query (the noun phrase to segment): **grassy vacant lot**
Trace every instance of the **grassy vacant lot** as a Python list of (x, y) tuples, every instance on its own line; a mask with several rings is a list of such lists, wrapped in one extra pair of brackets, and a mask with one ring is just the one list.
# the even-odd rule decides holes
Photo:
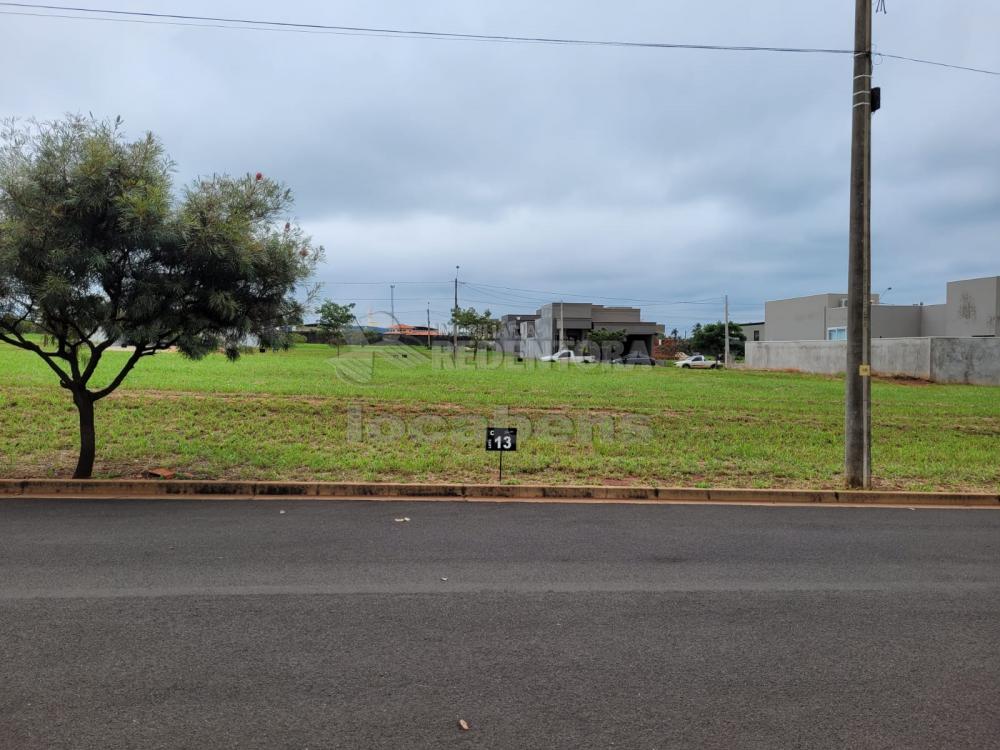
[[(346, 351), (339, 359), (329, 347), (304, 345), (286, 353), (250, 354), (234, 364), (217, 355), (196, 363), (169, 352), (144, 361), (116, 394), (98, 404), (98, 450), (96, 477), (132, 476), (161, 465), (198, 478), (492, 481), (496, 475), (496, 456), (482, 450), (486, 423), (521, 428), (519, 452), (505, 461), (512, 482), (590, 482), (714, 486), (841, 486), (843, 385), (840, 379), (780, 373), (683, 371), (672, 368), (609, 369), (603, 366), (567, 367), (493, 360), (455, 367), (451, 358), (377, 347)], [(878, 486), (891, 488), (996, 490), (1000, 484), (1000, 388), (876, 382), (873, 387), (875, 444), (874, 463)], [(75, 413), (68, 395), (35, 356), (0, 345), (0, 477), (69, 476), (74, 465), (77, 440)], [(111, 367), (102, 368), (98, 376), (108, 379)], [(115, 353), (109, 358), (118, 364), (126, 355)]]

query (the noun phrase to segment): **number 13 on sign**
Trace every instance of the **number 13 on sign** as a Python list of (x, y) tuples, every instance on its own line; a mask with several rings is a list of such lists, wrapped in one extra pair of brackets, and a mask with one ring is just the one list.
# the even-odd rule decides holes
[(499, 480), (502, 482), (503, 453), (517, 450), (517, 428), (506, 428), (488, 427), (486, 434), (486, 450), (500, 452), (500, 458)]

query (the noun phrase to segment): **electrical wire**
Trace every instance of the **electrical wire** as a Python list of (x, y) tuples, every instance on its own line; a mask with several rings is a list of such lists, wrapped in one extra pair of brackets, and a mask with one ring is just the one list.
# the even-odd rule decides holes
[(893, 59), (918, 63), (952, 69), (979, 73), (996, 76), (1000, 76), (1000, 71), (965, 66), (924, 59), (908, 57), (900, 55), (878, 52), (876, 56)]
[(536, 296), (532, 298), (543, 298), (550, 301), (554, 298), (567, 297), (594, 299), (652, 305), (688, 305), (721, 304), (722, 297), (699, 300), (682, 300), (670, 301), (596, 295), (564, 292), (548, 290), (542, 290), (522, 289), (511, 287), (478, 283), (474, 286), (490, 289), (503, 290), (511, 292), (529, 292)]
[[(592, 295), (587, 294), (523, 289), (511, 287), (498, 287), (459, 280), (460, 289), (472, 290), (481, 296), (473, 298), (466, 293), (462, 296), (476, 302), (495, 304), (547, 303), (558, 297), (574, 297), (644, 304), (648, 306), (668, 306), (686, 304), (705, 304), (714, 305), (719, 303), (722, 298), (698, 301), (680, 301), (670, 302), (629, 298)], [(370, 285), (383, 286), (408, 284), (427, 285), (452, 285), (455, 281), (441, 282), (418, 282), (396, 281), (374, 282), (334, 282), (320, 281), (321, 286), (341, 286)], [(358, 301), (377, 301), (389, 299), (389, 297), (370, 297), (366, 298), (352, 298)], [(409, 298), (397, 297), (396, 301), (419, 301), (420, 298)], [(501, 289), (510, 291), (497, 292), (493, 289)]]
[[(392, 298), (388, 295), (381, 297), (371, 297), (367, 298), (351, 297), (349, 301), (360, 302), (381, 302), (390, 303)], [(425, 298), (404, 298), (396, 297), (395, 302), (417, 302), (424, 301)]]
[[(0, 6), (24, 9), (20, 11), (0, 11), (8, 15), (30, 15), (38, 17), (54, 17), (77, 20), (118, 21), (268, 31), (319, 33), (415, 39), (499, 43), (505, 43), (680, 50), (843, 55), (854, 55), (854, 49), (810, 47), (796, 47), (655, 42), (493, 34), (482, 34), (293, 22), (227, 17), (205, 16), (144, 11), (127, 11), (98, 8), (31, 3), (0, 2)], [(887, 53), (877, 53), (885, 58), (991, 75), (1000, 76), (1000, 71)], [(60, 15), (56, 12), (83, 14), (89, 15)], [(46, 13), (31, 13), (26, 11), (49, 11)]]
[[(522, 307), (526, 305), (539, 307), (567, 297), (639, 304), (648, 309), (656, 309), (683, 306), (704, 306), (715, 307), (722, 304), (722, 297), (699, 300), (682, 300), (668, 301), (541, 290), (537, 290), (464, 281), (459, 281), (461, 302), (498, 307)], [(353, 281), (319, 282), (324, 286), (337, 286), (446, 285), (451, 288), (455, 280), (431, 282), (407, 281), (391, 281)], [(760, 302), (743, 303), (730, 300), (730, 311), (753, 310), (760, 310)], [(391, 296), (359, 298), (350, 296), (346, 301), (359, 302), (391, 302)], [(659, 312), (660, 316), (668, 314), (675, 319), (695, 320), (696, 316), (685, 316), (676, 310), (669, 312)], [(420, 302), (422, 297), (396, 297), (395, 302)], [(451, 316), (450, 306), (448, 311), (432, 309), (434, 316)], [(426, 309), (399, 311), (398, 314), (411, 314), (424, 313)], [(431, 296), (437, 303), (442, 298)]]
[(0, 2), (0, 6), (39, 10), (92, 14), (137, 19), (149, 19), (154, 22), (173, 21), (225, 24), (239, 24), (238, 28), (269, 27), (277, 29), (382, 35), (396, 37), (508, 43), (530, 43), (581, 46), (594, 46), (721, 51), (738, 51), (835, 54), (852, 54), (853, 50), (828, 48), (700, 44), (587, 39), (553, 37), (482, 34), (354, 26), (278, 21), (232, 17), (203, 16), (146, 11), (127, 11), (88, 7), (12, 2)]
[(321, 279), (320, 283), (331, 286), (348, 285), (386, 286), (395, 285), (421, 285), (432, 286), (445, 284), (449, 285), (453, 284), (453, 280), (443, 281), (401, 281), (397, 280), (385, 281), (322, 281)]

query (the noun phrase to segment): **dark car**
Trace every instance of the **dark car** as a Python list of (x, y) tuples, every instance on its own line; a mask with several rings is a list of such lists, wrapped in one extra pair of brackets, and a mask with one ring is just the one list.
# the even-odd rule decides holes
[(642, 353), (631, 353), (623, 357), (612, 360), (612, 365), (641, 365), (656, 366), (656, 360)]

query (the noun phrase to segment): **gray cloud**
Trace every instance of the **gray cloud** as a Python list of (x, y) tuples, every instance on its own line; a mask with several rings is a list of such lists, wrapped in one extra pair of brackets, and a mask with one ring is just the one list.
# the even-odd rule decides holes
[[(437, 286), (411, 287), (399, 309), (447, 309), (455, 263), (466, 280), (501, 286), (662, 301), (701, 300), (730, 293), (736, 317), (760, 318), (764, 299), (845, 288), (851, 58), (442, 42), (114, 24), (4, 16), (0, 32), (0, 61), (12, 75), (0, 95), (4, 115), (54, 117), (71, 110), (123, 116), (131, 131), (155, 130), (176, 160), (181, 184), (202, 173), (264, 171), (289, 183), (297, 195), (297, 217), (330, 253), (323, 275), (332, 297), (358, 299), (360, 309), (387, 307), (388, 288), (335, 284), (371, 280), (437, 280)], [(940, 301), (946, 279), (1000, 273), (1000, 79), (886, 60), (875, 71), (885, 99), (874, 130), (874, 286), (892, 286), (895, 301)], [(361, 25), (667, 41), (850, 47), (853, 22), (849, 8), (836, 1), (690, 4), (639, 0), (614, 4), (562, 0), (543, 4), (518, 0), (302, 3), (288, 8), (258, 1), (178, 3), (176, 11)], [(875, 24), (879, 50), (1000, 68), (995, 42), (1000, 12), (990, 0), (943, 7), (896, 3)], [(462, 291), (471, 302), (500, 311), (531, 308), (534, 295), (469, 286)], [(721, 305), (683, 306), (648, 306), (653, 317), (678, 328), (721, 315)], [(142, 8), (139, 3), (115, 2), (116, 9)]]

